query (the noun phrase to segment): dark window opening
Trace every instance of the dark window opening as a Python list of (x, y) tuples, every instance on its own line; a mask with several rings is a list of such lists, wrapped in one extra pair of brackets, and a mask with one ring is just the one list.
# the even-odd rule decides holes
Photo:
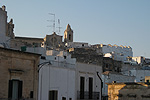
[(109, 64), (106, 64), (106, 68), (109, 68)]
[(69, 100), (72, 100), (72, 98), (69, 98)]
[(93, 78), (90, 77), (89, 80), (89, 99), (92, 99), (93, 89)]
[(46, 57), (45, 56), (41, 56), (41, 59), (46, 59)]
[(65, 59), (68, 57), (64, 56), (64, 60)]
[(14, 99), (20, 99), (22, 96), (22, 88), (23, 82), (18, 80), (9, 80), (9, 87), (8, 94), (8, 98), (16, 100)]
[(62, 100), (66, 100), (66, 97), (62, 97)]
[(85, 78), (84, 77), (80, 77), (80, 99), (84, 99), (84, 83), (85, 85), (84, 81), (85, 83)]
[(30, 98), (33, 98), (33, 91), (30, 91)]
[(49, 100), (58, 100), (58, 91), (56, 90), (51, 90), (53, 91), (49, 91)]
[(71, 40), (71, 34), (69, 34), (69, 40)]

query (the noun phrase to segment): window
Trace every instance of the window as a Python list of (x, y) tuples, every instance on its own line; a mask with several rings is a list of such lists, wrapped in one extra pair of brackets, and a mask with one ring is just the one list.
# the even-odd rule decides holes
[(72, 100), (72, 98), (69, 98), (69, 100)]
[(85, 78), (84, 77), (80, 77), (80, 99), (84, 99), (84, 83), (85, 85), (84, 81), (85, 83)]
[(22, 97), (22, 86), (23, 82), (19, 80), (9, 80), (9, 85), (8, 98), (15, 99), (13, 100), (18, 99)]
[(62, 100), (66, 100), (66, 97), (62, 97)]
[(68, 57), (64, 56), (64, 60), (65, 59)]
[(71, 40), (71, 34), (69, 34), (69, 40)]
[(56, 90), (51, 90), (53, 91), (49, 91), (49, 100), (58, 100), (58, 96), (56, 95), (58, 95), (58, 91)]
[(30, 91), (30, 98), (33, 98), (33, 91)]
[(106, 64), (106, 68), (109, 68), (109, 64)]
[(93, 78), (91, 77), (89, 77), (89, 99), (92, 99), (93, 89)]

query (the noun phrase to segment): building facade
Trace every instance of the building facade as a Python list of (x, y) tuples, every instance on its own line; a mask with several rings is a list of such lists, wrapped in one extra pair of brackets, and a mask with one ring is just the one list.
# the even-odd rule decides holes
[[(122, 46), (108, 44), (108, 45), (101, 44), (98, 44), (91, 46), (100, 50), (97, 52), (101, 52), (104, 56), (110, 57), (115, 60), (122, 61), (127, 61), (128, 59), (126, 58), (130, 57), (134, 57), (133, 56), (132, 48), (130, 46), (126, 47), (128, 46), (124, 46), (120, 45)], [(109, 55), (111, 56), (108, 56)]]
[(16, 37), (13, 39), (11, 39), (10, 46), (10, 48), (18, 50), (21, 50), (22, 47), (27, 47), (25, 48), (30, 47), (34, 48), (37, 47), (41, 47), (42, 43), (44, 40), (45, 39), (39, 38), (25, 37)]
[(149, 89), (150, 84), (149, 82), (145, 82), (137, 83), (132, 82), (130, 83), (108, 83), (108, 100), (150, 100), (150, 93), (149, 95), (150, 91), (150, 87)]
[(38, 88), (38, 75), (37, 68), (38, 70), (39, 59), (40, 55), (36, 54), (18, 51), (10, 49), (0, 48), (0, 68), (1, 72), (0, 75), (0, 79), (2, 80), (0, 83), (1, 88), (0, 89), (0, 98), (3, 99), (9, 99), (13, 100), (24, 99), (32, 99), (37, 100)]
[(150, 74), (150, 70), (137, 69), (134, 69), (126, 71), (122, 74), (130, 76), (134, 76), (135, 78), (135, 82), (145, 82), (145, 77), (148, 76), (146, 77), (150, 76), (149, 72)]
[(45, 39), (44, 37), (43, 47), (47, 49), (60, 48), (61, 48), (63, 44), (62, 41), (62, 36), (58, 35), (54, 32), (52, 35), (46, 35)]
[(102, 71), (102, 66), (95, 65), (91, 64), (81, 63), (77, 62), (76, 67), (76, 91), (77, 95), (76, 98), (77, 96), (76, 100), (101, 100), (102, 89), (101, 85), (102, 85), (101, 75)]
[(1, 40), (0, 38), (0, 43), (5, 43), (6, 41), (6, 34), (7, 20), (7, 16), (6, 7), (4, 6), (3, 5), (1, 9), (0, 7), (0, 34)]
[[(48, 52), (46, 57), (45, 60), (41, 60), (41, 66), (38, 66), (42, 68), (39, 71), (39, 96), (38, 100), (76, 100), (75, 94), (76, 94), (75, 88), (76, 72), (76, 68), (75, 63), (76, 65), (76, 59), (72, 58), (70, 57), (72, 56), (67, 55), (67, 53), (62, 51), (62, 52), (57, 51), (53, 50), (52, 49), (50, 53), (50, 51)], [(44, 62), (50, 62), (50, 63), (42, 65), (42, 63), (46, 63)]]
[(13, 19), (9, 20), (11, 21), (7, 23), (7, 16), (8, 18), (6, 8), (3, 4), (2, 8), (0, 8), (0, 45), (2, 45), (7, 48), (11, 47), (10, 46), (10, 44), (9, 43), (12, 38), (14, 38), (14, 34), (13, 30), (14, 28)]
[(134, 82), (135, 80), (135, 76), (130, 76), (124, 75), (120, 73), (107, 71), (102, 74), (103, 85), (102, 92), (103, 100), (107, 100), (108, 98), (108, 85), (105, 83), (112, 83), (113, 81), (118, 82)]

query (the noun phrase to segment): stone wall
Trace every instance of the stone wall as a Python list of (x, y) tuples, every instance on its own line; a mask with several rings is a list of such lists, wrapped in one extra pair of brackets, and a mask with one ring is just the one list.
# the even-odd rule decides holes
[(30, 98), (30, 95), (33, 90), (33, 96), (34, 100), (37, 100), (38, 82), (38, 75), (37, 70), (39, 62), (39, 57), (40, 55), (35, 54), (31, 53), (27, 53), (14, 50), (2, 48), (0, 48), (0, 71), (1, 69), (0, 78), (0, 87), (1, 85), (0, 92), (0, 98), (8, 98), (10, 94), (10, 83), (9, 81), (11, 80), (22, 81), (22, 98)]
[(29, 47), (41, 47), (41, 45), (44, 40), (42, 38), (38, 38), (24, 37), (15, 37), (15, 38), (11, 40), (10, 45), (11, 48), (19, 50), (22, 49), (20, 48), (24, 46)]
[(5, 43), (6, 41), (6, 34), (7, 20), (7, 13), (5, 9), (5, 6), (2, 6), (2, 8), (0, 8), (0, 43)]
[(150, 87), (149, 89), (150, 83), (108, 83), (108, 100), (150, 100), (150, 94), (149, 96), (150, 91)]
[(72, 56), (72, 58), (76, 58), (77, 62), (85, 63), (98, 65), (102, 65), (102, 62), (103, 58), (100, 54), (99, 56), (94, 49), (84, 48), (71, 48), (67, 51), (71, 51), (70, 52)]
[(62, 46), (63, 45), (62, 42), (62, 36), (58, 35), (54, 32), (54, 33), (50, 35), (46, 35), (46, 37), (44, 39), (44, 44), (47, 49), (54, 48), (58, 48)]
[(103, 70), (103, 72), (108, 71), (120, 72), (121, 70), (121, 66), (122, 62), (120, 61), (113, 60), (112, 58), (107, 58), (102, 56), (104, 55), (99, 55), (96, 51), (95, 49), (87, 48), (70, 48), (68, 51), (71, 53), (72, 57), (72, 58), (76, 58), (77, 62), (85, 63), (89, 64), (93, 64), (102, 66)]

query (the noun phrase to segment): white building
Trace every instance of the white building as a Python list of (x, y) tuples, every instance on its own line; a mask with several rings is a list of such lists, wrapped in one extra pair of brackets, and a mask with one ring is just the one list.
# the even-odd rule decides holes
[(137, 56), (139, 57), (132, 57), (132, 60), (136, 62), (140, 65), (147, 65), (148, 64), (149, 66), (150, 62), (150, 59), (148, 58), (146, 58), (142, 56)]
[(46, 56), (46, 49), (42, 47), (26, 47), (26, 52), (30, 52), (40, 54), (43, 56)]
[(124, 46), (120, 45), (122, 46), (112, 45), (110, 44), (106, 45), (100, 44), (99, 46), (103, 49), (101, 50), (103, 54), (105, 54), (110, 53), (112, 58), (115, 60), (124, 61), (128, 60), (127, 59), (127, 57), (132, 57), (133, 55), (132, 49), (129, 45), (128, 47)]
[(102, 75), (103, 84), (102, 93), (103, 97), (106, 97), (107, 99), (108, 93), (108, 87), (106, 83), (112, 83), (113, 81), (118, 83), (123, 82), (134, 82), (135, 78), (135, 76), (132, 76), (124, 75), (120, 73), (106, 71), (106, 73), (105, 71)]
[(135, 69), (131, 70), (130, 70), (122, 73), (125, 75), (131, 76), (135, 76), (135, 82), (144, 82), (145, 80), (145, 76), (150, 76), (150, 70), (146, 70), (140, 69), (137, 70)]
[(104, 57), (108, 57), (118, 61), (125, 61), (126, 60), (124, 56), (116, 53), (114, 52), (110, 53), (108, 53), (104, 54)]
[[(72, 58), (68, 57), (70, 56), (65, 57), (62, 55), (63, 56), (59, 56), (55, 55), (57, 56), (46, 56), (46, 60), (41, 60), (41, 63), (39, 67), (40, 68), (39, 73), (39, 93), (38, 100), (76, 100), (75, 93), (75, 73), (76, 69), (75, 65), (76, 59)], [(47, 63), (50, 61), (51, 64)]]
[(90, 47), (88, 43), (80, 42), (68, 42), (64, 45), (67, 47), (72, 48), (79, 48)]
[(101, 92), (102, 94), (101, 90), (102, 86), (101, 88), (101, 79), (100, 79), (102, 71), (102, 66), (101, 66), (90, 64), (81, 63), (77, 62), (76, 65), (76, 91), (77, 95), (76, 93), (77, 97), (76, 100), (101, 100)]

